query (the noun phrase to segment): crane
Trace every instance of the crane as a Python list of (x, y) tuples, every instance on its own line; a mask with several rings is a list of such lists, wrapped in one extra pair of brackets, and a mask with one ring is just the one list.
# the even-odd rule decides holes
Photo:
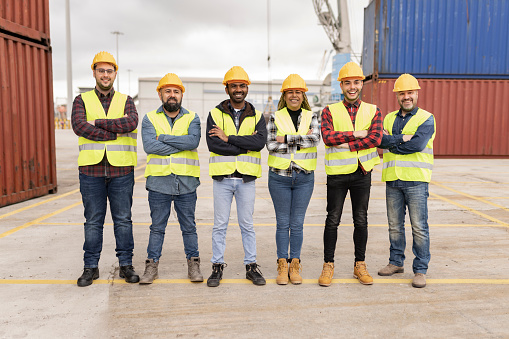
[(336, 53), (348, 53), (352, 52), (351, 45), (350, 28), (347, 7), (347, 0), (338, 0), (338, 18), (335, 17), (329, 2), (328, 0), (312, 0), (316, 15), (317, 15), (320, 23), (323, 27), (328, 37), (331, 42)]

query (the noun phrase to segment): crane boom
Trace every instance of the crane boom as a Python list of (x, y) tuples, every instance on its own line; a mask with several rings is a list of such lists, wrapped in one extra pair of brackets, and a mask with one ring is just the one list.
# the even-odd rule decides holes
[(335, 17), (329, 2), (328, 0), (312, 0), (316, 15), (317, 15), (320, 23), (323, 27), (336, 52), (339, 53), (347, 53), (351, 52), (350, 33), (346, 0), (338, 0), (338, 8), (339, 14), (338, 18)]

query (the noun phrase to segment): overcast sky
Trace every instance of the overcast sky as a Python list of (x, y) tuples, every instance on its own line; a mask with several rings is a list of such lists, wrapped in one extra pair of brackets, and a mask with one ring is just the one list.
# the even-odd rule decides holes
[[(223, 77), (226, 71), (234, 65), (242, 66), (253, 80), (265, 80), (269, 78), (267, 63), (267, 0), (192, 0), (186, 1), (164, 0), (85, 0), (71, 1), (71, 21), (73, 88), (76, 95), (77, 87), (95, 86), (90, 66), (95, 54), (104, 49), (116, 57), (116, 36), (110, 33), (117, 30), (123, 33), (119, 38), (119, 75), (121, 92), (134, 95), (138, 92), (138, 77), (161, 77), (170, 72), (175, 73), (181, 77)], [(314, 11), (312, 0), (271, 0), (270, 37), (271, 79), (283, 79), (291, 73), (298, 73), (306, 80), (317, 80), (317, 73), (325, 50), (331, 50), (332, 46)], [(65, 0), (50, 0), (51, 43), (53, 54), (54, 95), (58, 102), (67, 96), (66, 71)], [(364, 9), (370, 0), (348, 0), (352, 42), (352, 47), (355, 53), (361, 54)], [(337, 0), (330, 0), (331, 5), (337, 16)], [(330, 60), (326, 73), (331, 72)]]

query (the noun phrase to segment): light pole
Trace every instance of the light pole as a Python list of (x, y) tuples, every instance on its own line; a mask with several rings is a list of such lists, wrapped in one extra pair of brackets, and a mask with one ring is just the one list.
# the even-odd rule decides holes
[(72, 112), (73, 95), (72, 86), (72, 63), (71, 44), (71, 40), (70, 17), (70, 5), (69, 0), (66, 0), (65, 6), (66, 14), (66, 44), (67, 66), (67, 109), (68, 117), (70, 112)]
[[(119, 56), (118, 39), (119, 35), (124, 35), (124, 33), (119, 31), (114, 31), (110, 33), (116, 35), (116, 49), (117, 58), (116, 60), (118, 66), (120, 64), (119, 60)], [(119, 86), (120, 86), (119, 73), (117, 73), (117, 91), (121, 92), (120, 91)]]
[(131, 85), (130, 79), (130, 75), (132, 71), (131, 69), (127, 69), (128, 75), (128, 95), (131, 95), (130, 88), (130, 83)]

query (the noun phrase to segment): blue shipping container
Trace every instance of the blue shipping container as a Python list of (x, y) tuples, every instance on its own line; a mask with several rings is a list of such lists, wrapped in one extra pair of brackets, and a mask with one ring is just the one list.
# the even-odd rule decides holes
[(373, 0), (364, 11), (363, 74), (383, 78), (394, 78), (403, 73), (410, 73), (419, 78), (462, 78), (509, 79), (509, 0)]

